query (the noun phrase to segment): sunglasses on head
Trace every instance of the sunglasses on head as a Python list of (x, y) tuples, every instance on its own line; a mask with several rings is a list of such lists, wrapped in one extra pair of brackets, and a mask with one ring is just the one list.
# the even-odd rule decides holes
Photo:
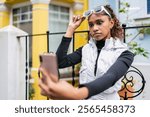
[(111, 19), (111, 17), (110, 13), (106, 10), (104, 6), (99, 6), (97, 7), (92, 10), (85, 11), (83, 14), (83, 17), (88, 17), (93, 13), (101, 13), (103, 10)]

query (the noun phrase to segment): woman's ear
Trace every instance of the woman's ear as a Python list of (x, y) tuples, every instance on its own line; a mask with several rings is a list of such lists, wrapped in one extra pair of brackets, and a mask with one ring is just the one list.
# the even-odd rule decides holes
[(114, 25), (114, 20), (112, 18), (110, 21), (110, 29), (112, 29)]

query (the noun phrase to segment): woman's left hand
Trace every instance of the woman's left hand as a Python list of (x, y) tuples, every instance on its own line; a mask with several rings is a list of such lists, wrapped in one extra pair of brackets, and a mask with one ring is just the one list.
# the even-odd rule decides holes
[(40, 70), (46, 77), (45, 81), (43, 82), (41, 78), (39, 81), (39, 86), (41, 89), (41, 94), (48, 97), (52, 99), (57, 99), (57, 100), (61, 99), (68, 100), (68, 99), (72, 100), (76, 99), (75, 100), (83, 99), (87, 97), (88, 93), (87, 88), (83, 87), (84, 88), (76, 88), (72, 86), (72, 85), (65, 81), (61, 80), (60, 79), (57, 83), (52, 81), (51, 78), (52, 77), (48, 75), (48, 74), (44, 69), (40, 68)]

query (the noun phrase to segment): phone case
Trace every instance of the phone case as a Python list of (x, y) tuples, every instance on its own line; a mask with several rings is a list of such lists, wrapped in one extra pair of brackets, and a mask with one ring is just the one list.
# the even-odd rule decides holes
[[(44, 68), (48, 73), (48, 74), (53, 77), (50, 77), (54, 79), (51, 79), (55, 82), (57, 82), (59, 77), (58, 66), (57, 61), (57, 57), (55, 53), (43, 53), (45, 54), (41, 54), (39, 55), (40, 63), (40, 67)], [(42, 77), (44, 78), (45, 77), (42, 73)]]

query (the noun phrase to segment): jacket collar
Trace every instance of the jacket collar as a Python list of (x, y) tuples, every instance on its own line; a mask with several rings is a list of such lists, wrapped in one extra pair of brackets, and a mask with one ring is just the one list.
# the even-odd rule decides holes
[[(105, 40), (105, 44), (103, 48), (106, 49), (111, 49), (124, 48), (128, 48), (127, 45), (128, 44), (123, 43), (119, 38), (113, 39), (115, 38), (111, 37), (110, 38)], [(89, 43), (92, 47), (96, 47), (96, 43), (95, 39), (91, 38), (89, 41)]]

